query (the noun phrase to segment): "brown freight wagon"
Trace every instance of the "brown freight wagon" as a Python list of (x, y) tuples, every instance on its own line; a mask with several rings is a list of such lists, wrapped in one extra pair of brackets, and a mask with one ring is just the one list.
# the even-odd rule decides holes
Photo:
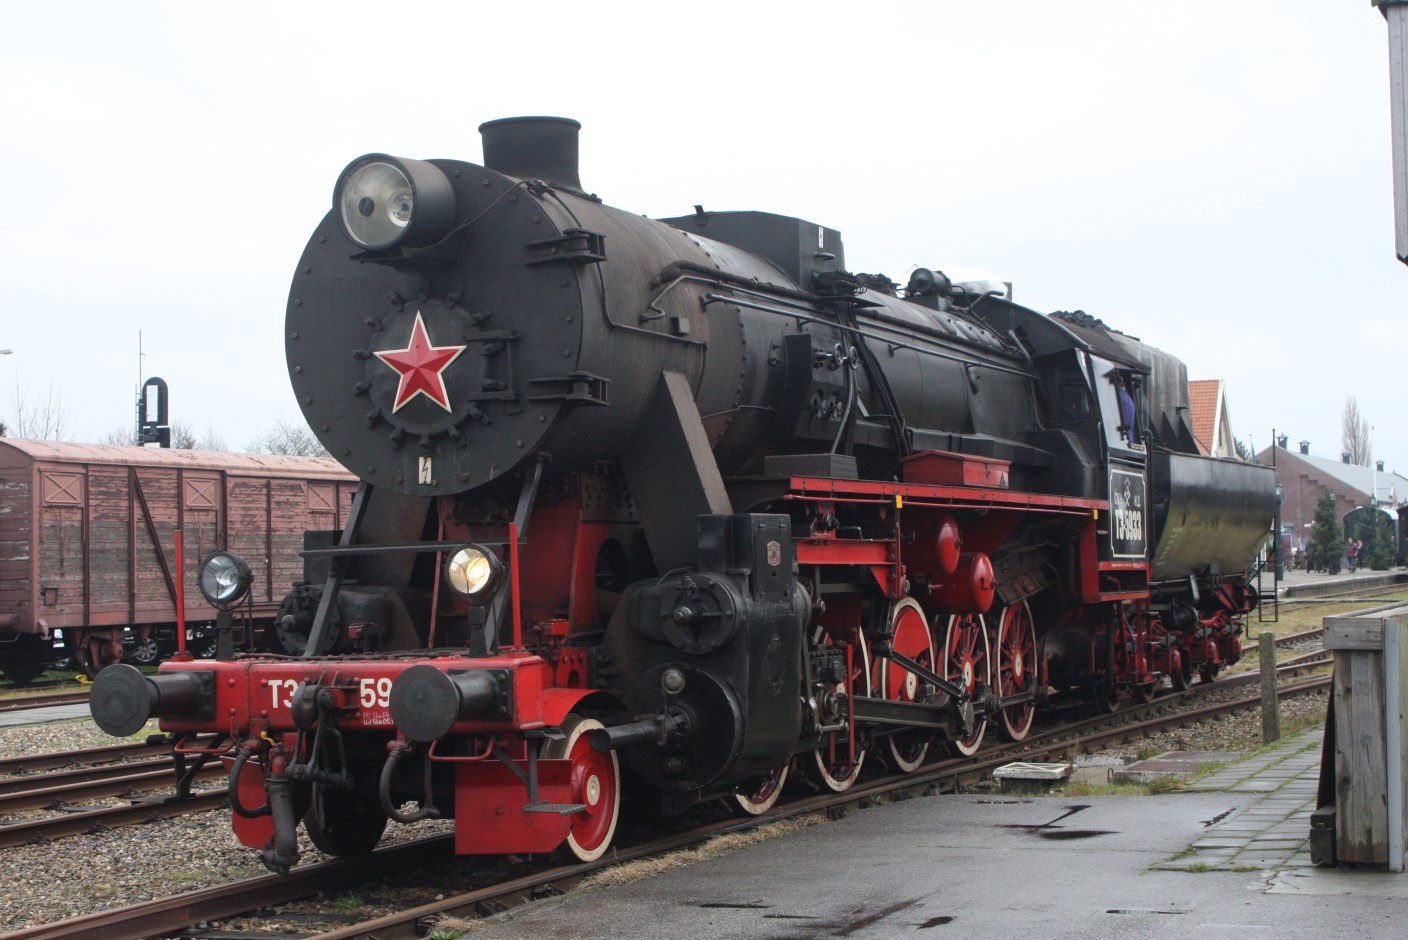
[[(188, 636), (210, 637), (215, 611), (195, 585), (199, 560), (212, 551), (227, 550), (242, 556), (255, 576), (248, 607), (255, 630), (272, 619), (289, 587), (303, 578), (302, 550), (304, 530), (333, 530), (342, 527), (356, 489), (356, 479), (331, 459), (66, 443), (0, 438), (0, 670), (17, 685), (32, 681), (54, 655), (54, 631), (61, 630), (68, 650), (90, 675), (121, 655), (124, 636), (146, 658), (158, 653), (157, 639), (175, 638), (177, 576), (183, 579)], [(184, 532), (184, 559), (175, 558), (174, 531)]]

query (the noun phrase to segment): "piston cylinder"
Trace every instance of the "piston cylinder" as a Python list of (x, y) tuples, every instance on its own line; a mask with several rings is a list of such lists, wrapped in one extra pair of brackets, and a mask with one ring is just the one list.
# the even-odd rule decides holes
[(986, 613), (992, 606), (995, 594), (995, 583), (994, 570), (989, 556), (983, 552), (968, 552), (961, 554), (956, 567), (950, 576), (935, 585), (934, 592), (938, 604), (942, 609), (955, 613)]

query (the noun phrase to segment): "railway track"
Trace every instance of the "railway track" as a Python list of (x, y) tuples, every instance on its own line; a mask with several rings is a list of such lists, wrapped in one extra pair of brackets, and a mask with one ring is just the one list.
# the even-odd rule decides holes
[(86, 690), (71, 692), (59, 692), (25, 696), (0, 700), (0, 713), (15, 712), (46, 707), (87, 703), (90, 693)]
[(137, 759), (169, 754), (170, 746), (165, 744), (128, 743), (101, 747), (17, 757), (0, 758), (0, 777), (21, 774), (32, 774), (56, 769), (131, 759)]
[[(1243, 684), (1242, 677), (1235, 676), (1178, 693), (1171, 693), (1115, 716), (1102, 715), (1031, 735), (1026, 741), (988, 748), (975, 758), (939, 760), (911, 774), (887, 777), (861, 783), (843, 793), (808, 797), (783, 804), (763, 816), (718, 821), (681, 833), (615, 849), (602, 862), (545, 868), (391, 915), (317, 934), (323, 940), (420, 938), (428, 921), (441, 917), (474, 918), (570, 890), (581, 879), (609, 865), (665, 854), (725, 833), (753, 828), (771, 821), (817, 813), (835, 815), (875, 804), (954, 790), (990, 775), (993, 769), (1011, 761), (1065, 758), (1149, 733), (1259, 706), (1259, 694), (1185, 709), (1177, 706), (1197, 702), (1208, 691), (1225, 690)], [(439, 836), (381, 848), (368, 859), (326, 861), (297, 868), (288, 876), (263, 876), (5, 934), (2, 940), (47, 940), (53, 938), (117, 940), (173, 933), (195, 923), (214, 921), (355, 886), (415, 867), (442, 864), (452, 856), (452, 836)], [(1290, 684), (1280, 690), (1282, 697), (1316, 692), (1329, 687), (1329, 677)], [(1311, 667), (1291, 664), (1285, 672)], [(215, 794), (223, 801), (223, 788)]]
[[(129, 744), (77, 752), (0, 760), (0, 774), (25, 774), (0, 781), (0, 815), (47, 809), (53, 814), (44, 818), (20, 820), (0, 825), (0, 848), (40, 841), (51, 841), (104, 828), (116, 828), (215, 809), (224, 804), (223, 767), (217, 763), (205, 767), (194, 781), (207, 787), (194, 791), (188, 800), (176, 801), (170, 796), (138, 796), (171, 789), (175, 778), (167, 744)], [(1224, 676), (1214, 683), (1197, 685), (1183, 693), (1167, 691), (1151, 705), (1166, 707), (1207, 694), (1259, 683), (1259, 673), (1252, 671)], [(1313, 651), (1283, 662), (1277, 672), (1285, 678), (1329, 664), (1328, 653)], [(1278, 644), (1295, 645), (1316, 637), (1323, 631), (1308, 631), (1278, 638)], [(1110, 718), (1104, 717), (1063, 727), (1097, 727)], [(122, 760), (126, 762), (97, 767), (74, 767), (79, 763), (95, 763), (106, 760)], [(124, 798), (123, 804), (91, 807), (93, 801)]]
[(1329, 604), (1350, 603), (1373, 600), (1388, 594), (1408, 592), (1408, 582), (1399, 581), (1391, 584), (1375, 586), (1357, 586), (1350, 584), (1342, 591), (1279, 598), (1280, 607), (1295, 606), (1311, 606)]
[[(68, 809), (80, 803), (170, 788), (173, 781), (173, 762), (169, 757), (102, 767), (82, 768), (0, 780), (0, 815), (58, 806)], [(219, 763), (205, 766), (196, 777), (196, 781), (210, 781), (224, 778), (225, 772)], [(16, 843), (7, 841), (6, 834), (10, 824), (0, 824), (0, 847)]]
[[(1399, 584), (1369, 592), (1351, 592), (1344, 596), (1336, 595), (1332, 596), (1285, 600), (1281, 602), (1283, 606), (1292, 603), (1335, 603), (1372, 602), (1373, 598), (1368, 594), (1404, 593), (1408, 586)], [(1277, 636), (1275, 642), (1277, 649), (1283, 649), (1323, 638), (1324, 631), (1323, 626), (1294, 633)], [(1377, 612), (1403, 606), (1403, 601), (1392, 602), (1355, 611), (1354, 616), (1371, 615)], [(1245, 656), (1259, 649), (1259, 640), (1250, 640), (1243, 647), (1243, 655)]]
[[(43, 818), (9, 820), (0, 824), (0, 848), (35, 842), (45, 842), (101, 829), (133, 825), (219, 807), (225, 796), (223, 767), (218, 763), (204, 767), (192, 782), (217, 786), (209, 790), (194, 790), (189, 799), (178, 802), (171, 796), (142, 795), (174, 790), (174, 766), (168, 743), (136, 743), (0, 760), (0, 812), (0, 816), (44, 810), (52, 814)], [(108, 806), (86, 805), (98, 800), (123, 799), (121, 804)]]

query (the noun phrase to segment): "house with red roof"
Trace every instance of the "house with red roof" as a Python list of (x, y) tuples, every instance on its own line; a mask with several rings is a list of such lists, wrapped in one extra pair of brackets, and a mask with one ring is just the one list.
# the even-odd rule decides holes
[(1225, 383), (1221, 380), (1189, 380), (1189, 391), (1192, 431), (1201, 453), (1216, 457), (1237, 457), (1236, 441), (1230, 427)]

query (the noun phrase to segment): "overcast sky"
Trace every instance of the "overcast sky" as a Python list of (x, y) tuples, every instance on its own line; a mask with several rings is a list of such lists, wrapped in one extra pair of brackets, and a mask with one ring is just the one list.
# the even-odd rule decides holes
[(478, 123), (515, 114), (558, 114), (581, 120), (582, 183), (613, 206), (658, 217), (706, 209), (760, 209), (841, 229), (851, 270), (885, 273), (902, 283), (916, 264), (1014, 281), (1016, 299), (1040, 310), (1080, 308), (1185, 360), (1191, 377), (1227, 380), (1234, 434), (1265, 448), (1274, 428), (1329, 458), (1339, 454), (1342, 405), (1352, 393), (1375, 430), (1375, 455), (1408, 476), (1408, 423), (1402, 419), (1408, 271), (1393, 256), (1386, 25), (1366, 0), (1150, 3), (1029, 0), (832, 3), (79, 3), (7, 4), (0, 15), (0, 192), (0, 349), (0, 418), (12, 417), (16, 386), (30, 399), (60, 395), (78, 440), (130, 427), (138, 377), (157, 374), (170, 383), (174, 418), (239, 450), (279, 419), (302, 423), (288, 384), (281, 337), (289, 279), (343, 166), (365, 151), (480, 161)]

